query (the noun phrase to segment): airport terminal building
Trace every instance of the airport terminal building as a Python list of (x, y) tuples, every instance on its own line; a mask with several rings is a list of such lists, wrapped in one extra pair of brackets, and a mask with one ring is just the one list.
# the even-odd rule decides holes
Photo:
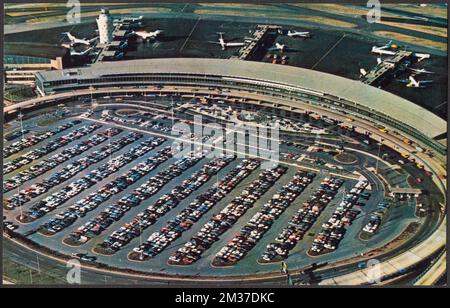
[[(360, 82), (329, 74), (301, 68), (256, 62), (244, 62), (237, 60), (211, 59), (165, 58), (167, 59), (150, 59), (97, 63), (89, 67), (40, 72), (36, 73), (36, 85), (41, 93), (46, 95), (85, 89), (120, 88), (145, 88), (153, 85), (191, 86), (223, 88), (247, 92), (280, 99), (278, 106), (271, 106), (261, 101), (256, 102), (258, 108), (266, 109), (277, 108), (289, 113), (305, 112), (296, 101), (313, 105), (343, 114), (354, 114), (367, 120), (386, 125), (414, 137), (442, 155), (446, 153), (446, 146), (432, 138), (445, 134), (447, 122), (423, 108), (398, 96)], [(289, 100), (289, 102), (281, 102), (281, 98)]]

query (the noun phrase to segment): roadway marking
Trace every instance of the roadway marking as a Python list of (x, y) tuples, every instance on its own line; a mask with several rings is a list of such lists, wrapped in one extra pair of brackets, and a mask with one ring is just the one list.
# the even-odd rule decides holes
[(444, 102), (433, 108), (433, 110), (439, 109), (441, 107), (446, 104), (447, 104), (447, 101), (444, 101)]
[(201, 18), (201, 16), (199, 16), (191, 31), (186, 39), (184, 43), (181, 47), (179, 51), (180, 52), (182, 51), (190, 38), (197, 26)]
[(314, 69), (328, 54), (345, 38), (346, 34), (344, 33), (342, 37), (325, 53), (311, 68), (312, 69)]
[(180, 13), (183, 13), (185, 9), (189, 4), (190, 3), (186, 3), (183, 7)]

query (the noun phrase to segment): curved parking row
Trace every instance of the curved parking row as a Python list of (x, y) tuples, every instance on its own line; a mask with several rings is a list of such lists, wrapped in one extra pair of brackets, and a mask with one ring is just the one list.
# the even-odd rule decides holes
[(103, 254), (113, 254), (135, 238), (141, 235), (144, 230), (155, 223), (158, 219), (164, 215), (199, 188), (222, 169), (235, 159), (233, 156), (226, 156), (221, 158), (217, 158), (204, 165), (200, 170), (196, 172), (188, 179), (184, 181), (179, 185), (172, 189), (171, 192), (160, 197), (157, 201), (135, 216), (131, 222), (125, 224), (105, 239), (95, 250)]
[(290, 182), (282, 187), (268, 202), (263, 205), (261, 210), (254, 215), (232, 240), (217, 253), (212, 263), (215, 266), (228, 266), (233, 265), (243, 258), (256, 244), (270, 228), (274, 222), (286, 209), (304, 190), (314, 179), (315, 174), (307, 171), (298, 171)]
[[(148, 180), (132, 193), (128, 194), (123, 197), (116, 203), (108, 207), (94, 218), (90, 220), (70, 234), (65, 240), (66, 244), (77, 245), (87, 242), (93, 236), (99, 235), (111, 225), (115, 221), (119, 221), (131, 208), (139, 205), (142, 200), (149, 198), (155, 194), (165, 185), (204, 158), (205, 152), (195, 153), (191, 152)], [(174, 154), (170, 152), (166, 157), (170, 157)]]
[(387, 213), (392, 205), (388, 202), (380, 202), (377, 206), (374, 212), (370, 213), (370, 215), (368, 221), (362, 230), (362, 233), (370, 236), (374, 234), (380, 227), (380, 226), (385, 218)]
[(326, 178), (321, 182), (320, 186), (295, 214), (288, 223), (288, 226), (283, 229), (280, 234), (276, 237), (275, 241), (266, 246), (266, 250), (259, 261), (262, 263), (277, 262), (287, 258), (289, 253), (305, 235), (315, 222), (323, 210), (331, 201), (336, 195), (339, 189), (343, 185), (344, 180), (339, 179), (331, 177), (333, 178)]
[(24, 166), (66, 145), (71, 142), (91, 133), (97, 129), (103, 126), (102, 125), (94, 123), (73, 130), (69, 133), (65, 135), (50, 141), (45, 145), (38, 149), (33, 150), (24, 154), (17, 158), (4, 164), (3, 169), (3, 175), (7, 174)]
[(85, 152), (89, 149), (102, 143), (110, 137), (117, 136), (123, 129), (115, 128), (109, 128), (92, 136), (87, 140), (82, 142), (72, 147), (66, 149), (50, 157), (45, 159), (26, 170), (22, 171), (17, 175), (3, 182), (3, 191), (4, 193), (16, 188), (24, 183), (37, 177), (52, 169), (66, 161)]
[(146, 259), (154, 257), (162, 251), (178, 238), (215, 205), (229, 193), (245, 178), (260, 165), (260, 161), (253, 159), (244, 159), (241, 164), (237, 166), (226, 175), (224, 179), (217, 183), (211, 188), (204, 193), (196, 197), (194, 201), (190, 204), (171, 220), (167, 224), (165, 227), (161, 228), (159, 232), (155, 232), (148, 238), (146, 242), (133, 249), (129, 255), (129, 259), (142, 261)]
[[(122, 175), (110, 182), (104, 185), (96, 191), (72, 205), (66, 210), (60, 213), (54, 218), (51, 219), (40, 227), (39, 232), (45, 235), (51, 236), (61, 231), (74, 223), (78, 218), (83, 217), (89, 212), (94, 210), (102, 203), (106, 201), (115, 195), (123, 191), (128, 187), (149, 173), (162, 163), (168, 160), (173, 155), (171, 147), (168, 146), (149, 158), (144, 162), (138, 164)], [(105, 170), (113, 170), (119, 166), (113, 163), (93, 171), (85, 177), (91, 180), (96, 180), (100, 181), (108, 176)], [(161, 144), (161, 140), (155, 140), (150, 146), (154, 148)], [(148, 145), (141, 147), (143, 154), (151, 150)]]
[(45, 193), (52, 188), (71, 178), (83, 170), (96, 163), (102, 160), (121, 149), (127, 145), (142, 137), (141, 134), (131, 133), (109, 144), (102, 147), (97, 151), (93, 152), (87, 156), (79, 159), (63, 168), (62, 170), (55, 173), (41, 182), (36, 183), (7, 199), (3, 206), (7, 209), (10, 210), (20, 206)]
[(263, 171), (259, 176), (257, 180), (253, 181), (241, 194), (232, 200), (227, 206), (204, 225), (186, 244), (171, 255), (168, 262), (175, 265), (188, 265), (200, 259), (202, 254), (215, 242), (219, 240), (219, 237), (233, 226), (241, 216), (245, 214), (247, 210), (253, 207), (256, 201), (260, 199), (262, 195), (268, 191), (283, 174), (289, 169), (283, 166), (278, 166), (271, 169)]
[(11, 133), (5, 135), (4, 138), (7, 141), (11, 141), (23, 136), (23, 135), (28, 133), (31, 132), (27, 129), (23, 129), (23, 131), (21, 130), (17, 130)]
[(3, 158), (6, 158), (27, 148), (31, 147), (40, 142), (49, 138), (82, 122), (81, 120), (73, 120), (73, 121), (60, 125), (53, 129), (48, 132), (40, 134), (35, 134), (25, 137), (19, 141), (15, 142), (8, 146), (3, 149)]
[(315, 239), (309, 252), (310, 255), (318, 255), (328, 253), (336, 250), (346, 231), (345, 227), (351, 225), (352, 221), (356, 218), (359, 213), (359, 211), (353, 209), (353, 207), (358, 201), (361, 194), (364, 198), (368, 198), (368, 194), (363, 192), (368, 185), (368, 181), (364, 180), (359, 180), (348, 194), (347, 193), (341, 203), (339, 204), (329, 220), (322, 225), (322, 230)]

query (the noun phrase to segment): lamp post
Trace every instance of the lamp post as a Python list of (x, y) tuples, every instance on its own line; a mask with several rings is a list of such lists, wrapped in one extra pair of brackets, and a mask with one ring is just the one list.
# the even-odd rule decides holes
[(378, 144), (378, 151), (376, 163), (376, 173), (378, 176), (378, 173), (379, 161), (380, 157), (381, 143), (380, 142), (376, 143)]

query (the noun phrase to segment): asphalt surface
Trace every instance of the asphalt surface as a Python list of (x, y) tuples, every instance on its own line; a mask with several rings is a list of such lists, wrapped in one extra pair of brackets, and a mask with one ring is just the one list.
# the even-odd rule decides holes
[[(194, 235), (213, 215), (219, 211), (250, 182), (259, 174), (259, 169), (255, 171), (230, 194), (205, 215), (189, 230), (151, 261), (133, 262), (127, 260), (127, 255), (130, 250), (138, 245), (141, 239), (136, 238), (112, 256), (97, 256), (99, 262), (120, 268), (128, 268), (144, 272), (186, 275), (227, 276), (268, 273), (279, 270), (279, 264), (261, 265), (255, 262), (265, 250), (265, 246), (271, 242), (325, 176), (327, 172), (321, 173), (313, 182), (280, 217), (247, 256), (235, 266), (226, 268), (213, 268), (210, 264), (215, 255), (254, 214), (283, 184), (288, 182), (295, 170), (292, 166), (287, 173), (229, 230), (209, 249), (205, 253), (200, 260), (190, 266), (170, 266), (166, 264), (168, 257)], [(291, 251), (287, 261), (292, 269), (305, 267), (314, 262), (332, 262), (354, 256), (380, 246), (390, 241), (406, 227), (410, 222), (419, 220), (414, 215), (414, 200), (396, 205), (378, 232), (367, 242), (359, 240), (359, 233), (366, 222), (369, 214), (384, 197), (381, 184), (378, 179), (365, 170), (365, 166), (374, 166), (376, 160), (359, 152), (352, 152), (358, 159), (358, 164), (345, 166), (349, 172), (357, 171), (368, 177), (372, 185), (372, 196), (365, 206), (360, 208), (361, 213), (349, 228), (337, 251), (320, 257), (312, 258), (305, 254), (315, 237), (307, 236)], [(99, 236), (93, 238), (87, 243), (78, 247), (70, 247), (62, 243), (62, 239), (70, 232), (100, 212), (104, 206), (111, 204), (129, 191), (137, 187), (147, 179), (176, 160), (172, 158), (135, 183), (124, 192), (118, 194), (55, 236), (47, 237), (37, 233), (28, 237), (35, 242), (68, 255), (78, 252), (93, 254), (91, 249), (124, 223), (131, 220), (135, 215), (162, 195), (170, 191), (172, 187), (184, 180), (206, 163), (208, 159), (204, 159), (167, 185), (140, 206), (131, 210), (121, 219), (113, 224)], [(157, 223), (145, 230), (142, 236), (143, 241), (152, 233), (160, 229), (170, 219), (190, 203), (197, 195), (202, 193), (218, 179), (213, 178), (164, 216), (159, 219)], [(321, 224), (329, 218), (340, 199), (344, 188), (348, 191), (356, 181), (346, 180), (344, 185), (331, 203), (326, 208), (309, 232), (314, 233), (319, 232)], [(19, 232), (23, 234), (38, 227), (59, 212), (74, 202), (70, 200), (54, 212), (46, 215), (30, 224), (20, 225)], [(337, 163), (330, 154), (310, 152), (283, 144), (280, 151), (301, 154), (306, 153), (330, 163)], [(131, 168), (135, 164), (129, 164), (120, 169), (117, 173), (76, 197), (77, 200)], [(408, 174), (403, 170), (397, 170), (388, 176), (391, 182), (404, 182)], [(53, 188), (50, 193), (54, 192), (104, 162), (103, 161), (90, 167), (72, 179)], [(101, 275), (91, 271), (88, 277), (90, 283), (102, 283)], [(222, 177), (237, 164), (237, 160), (222, 170), (217, 178)], [(168, 143), (167, 142), (137, 160), (142, 161)], [(10, 220), (17, 215), (20, 210), (16, 209), (5, 214)], [(9, 246), (5, 246), (5, 253), (19, 258), (17, 251), (8, 251)], [(381, 172), (391, 170), (383, 162), (378, 165)], [(49, 172), (24, 184), (29, 185), (43, 177), (48, 176)], [(424, 221), (428, 227), (432, 228), (434, 219), (430, 218)], [(125, 147), (115, 155), (125, 152), (137, 143)], [(28, 252), (20, 251), (20, 258), (25, 258)], [(113, 126), (113, 122), (103, 126), (100, 130)], [(302, 138), (304, 143), (309, 144), (315, 141)], [(33, 125), (33, 120), (24, 121), (25, 125)], [(342, 272), (350, 271), (351, 267), (343, 267)], [(122, 136), (127, 132), (123, 132), (112, 139)], [(35, 201), (44, 198), (46, 194), (35, 199)], [(24, 210), (34, 201), (23, 206)], [(334, 275), (335, 271), (323, 275)], [(80, 125), (90, 122), (86, 119)], [(327, 142), (332, 143), (334, 139), (330, 138)], [(416, 169), (409, 166), (410, 171)], [(59, 125), (58, 121), (52, 125)], [(61, 273), (61, 267), (57, 272)], [(119, 278), (118, 283), (123, 282)]]

